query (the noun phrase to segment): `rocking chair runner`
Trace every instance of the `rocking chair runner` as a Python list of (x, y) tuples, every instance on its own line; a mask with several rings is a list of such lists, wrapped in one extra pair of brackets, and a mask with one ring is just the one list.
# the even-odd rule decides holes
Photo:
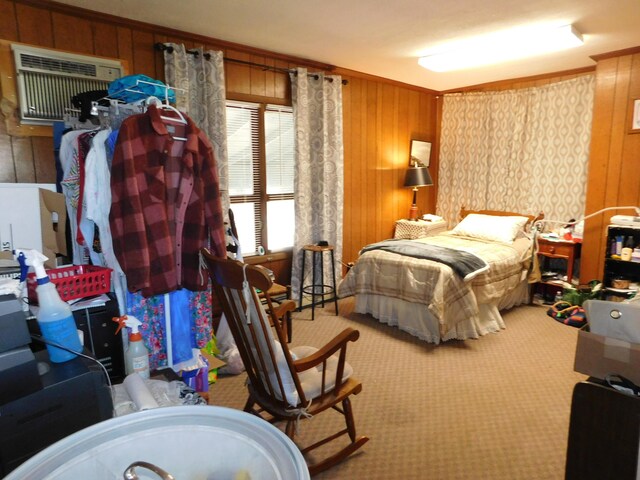
[[(348, 342), (358, 340), (359, 331), (348, 328), (320, 349), (309, 347), (288, 348), (286, 335), (279, 321), (270, 322), (267, 314), (255, 289), (267, 292), (272, 282), (264, 267), (247, 265), (234, 260), (215, 258), (208, 250), (202, 249), (202, 255), (207, 264), (214, 289), (221, 303), (247, 372), (249, 397), (243, 409), (273, 422), (286, 421), (285, 432), (293, 441), (299, 419), (316, 415), (330, 408), (344, 415), (345, 428), (301, 450), (305, 454), (348, 433), (350, 442), (336, 453), (308, 466), (312, 476), (336, 464), (357, 450), (369, 440), (364, 436), (357, 436), (350, 399), (351, 394), (359, 394), (362, 389), (361, 383), (351, 376), (352, 368), (345, 360)], [(273, 312), (270, 298), (266, 296), (267, 310)], [(277, 340), (273, 336), (271, 323), (276, 332)]]

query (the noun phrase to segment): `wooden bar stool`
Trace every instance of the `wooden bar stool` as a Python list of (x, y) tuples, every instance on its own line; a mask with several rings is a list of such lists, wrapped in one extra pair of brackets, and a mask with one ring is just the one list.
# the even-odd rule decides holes
[[(298, 309), (300, 312), (303, 308), (312, 307), (312, 320), (314, 320), (315, 306), (319, 304), (324, 308), (325, 301), (329, 302), (334, 301), (336, 314), (338, 316), (338, 301), (336, 289), (335, 263), (334, 256), (334, 247), (330, 245), (305, 245), (302, 249), (302, 262)], [(325, 284), (324, 276), (323, 255), (328, 252), (330, 254), (331, 266), (331, 278), (332, 284)], [(312, 283), (309, 285), (304, 285), (305, 271), (305, 265), (307, 252), (311, 252)], [(311, 295), (311, 303), (303, 306), (303, 294)], [(329, 295), (333, 296), (328, 299), (324, 298)], [(319, 278), (317, 278), (317, 270), (319, 270)], [(320, 298), (316, 302), (316, 296)]]

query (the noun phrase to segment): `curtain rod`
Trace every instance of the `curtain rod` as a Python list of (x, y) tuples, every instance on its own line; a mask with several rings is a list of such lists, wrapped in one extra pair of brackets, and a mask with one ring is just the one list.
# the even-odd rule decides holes
[[(299, 73), (296, 70), (278, 67), (237, 59), (226, 57), (223, 59), (227, 61), (260, 68), (277, 72), (286, 73), (294, 73), (295, 76)], [(166, 51), (169, 53), (173, 53), (173, 47), (159, 42), (154, 45), (156, 50), (162, 51)], [(197, 50), (186, 50), (186, 53), (193, 55), (196, 57), (201, 53)], [(317, 80), (321, 77), (318, 74), (308, 73), (307, 76), (312, 77)], [(211, 56), (208, 52), (203, 55), (206, 60), (210, 60)], [(330, 77), (324, 77), (324, 79), (332, 83), (334, 79)], [(348, 80), (342, 80), (342, 85), (348, 85)]]
[[(265, 70), (270, 70), (278, 72), (287, 73), (292, 73), (297, 76), (299, 74), (296, 70), (256, 63), (248, 61), (226, 57), (224, 57), (224, 60), (245, 65), (257, 67), (261, 68)], [(317, 81), (320, 77), (318, 74), (308, 73), (307, 76), (312, 77)], [(332, 83), (334, 79), (330, 77), (324, 77), (324, 79)], [(345, 80), (341, 80), (343, 85), (347, 85), (349, 81)], [(192, 53), (189, 50), (188, 53)]]

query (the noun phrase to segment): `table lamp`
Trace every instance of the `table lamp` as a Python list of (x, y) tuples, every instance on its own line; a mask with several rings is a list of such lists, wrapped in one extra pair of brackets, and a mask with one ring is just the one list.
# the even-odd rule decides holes
[(418, 187), (434, 185), (427, 168), (427, 167), (415, 165), (407, 170), (405, 178), (404, 187), (408, 187), (413, 188), (413, 200), (409, 212), (409, 220), (418, 220), (418, 210), (416, 202)]

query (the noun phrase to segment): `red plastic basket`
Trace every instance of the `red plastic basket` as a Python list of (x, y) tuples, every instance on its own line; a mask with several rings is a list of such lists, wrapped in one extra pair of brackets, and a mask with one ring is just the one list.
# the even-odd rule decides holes
[[(55, 286), (62, 300), (65, 301), (107, 293), (111, 290), (111, 269), (103, 267), (90, 265), (75, 265), (73, 266), (65, 267), (47, 270), (47, 274), (52, 282)], [(28, 296), (30, 303), (37, 304), (37, 296), (36, 292), (37, 282), (36, 277), (34, 273), (30, 273), (27, 277)]]

